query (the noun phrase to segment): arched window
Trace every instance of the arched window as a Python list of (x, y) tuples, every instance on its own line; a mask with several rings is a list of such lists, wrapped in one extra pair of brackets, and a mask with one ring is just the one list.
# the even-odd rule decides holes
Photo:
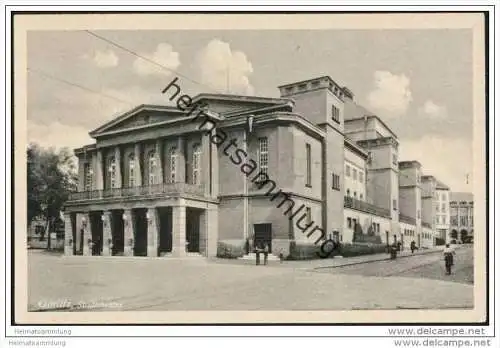
[(346, 192), (348, 197), (350, 197), (350, 191), (348, 188)]
[(176, 147), (173, 147), (170, 151), (170, 182), (173, 183), (176, 181), (176, 177), (177, 159), (177, 151)]
[(110, 176), (110, 188), (115, 188), (117, 187), (116, 174), (117, 174), (116, 170), (117, 170), (116, 166), (116, 162), (115, 157), (111, 157), (109, 163), (108, 172), (109, 170)]
[(357, 196), (356, 190), (353, 194), (354, 198), (358, 197)]
[(151, 151), (148, 156), (148, 165), (149, 181), (149, 185), (153, 185), (157, 184), (157, 175), (156, 177), (157, 171), (157, 162), (156, 155), (155, 151)]
[(193, 157), (192, 161), (193, 165), (192, 166), (193, 172), (192, 174), (193, 184), (196, 185), (200, 184), (200, 173), (201, 149), (199, 144), (195, 144), (193, 147)]
[(128, 165), (129, 165), (128, 172), (128, 187), (134, 187), (135, 185), (135, 165), (136, 167), (135, 160), (135, 156), (134, 154), (130, 154), (129, 156), (129, 160)]

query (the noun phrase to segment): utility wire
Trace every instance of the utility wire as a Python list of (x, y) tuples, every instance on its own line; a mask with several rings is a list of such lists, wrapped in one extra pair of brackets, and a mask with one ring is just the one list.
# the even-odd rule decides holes
[(131, 105), (134, 105), (129, 102), (113, 96), (97, 91), (85, 86), (72, 82), (66, 80), (47, 73), (40, 70), (34, 69), (28, 67), (26, 71), (37, 74), (49, 79), (50, 79), (69, 85), (86, 91), (95, 94), (100, 95), (119, 102), (127, 104), (133, 106)]
[(170, 68), (167, 67), (153, 60), (143, 56), (132, 50), (107, 38), (97, 34), (89, 30), (84, 30), (89, 34), (105, 42), (129, 53), (154, 65), (180, 76), (187, 80), (199, 85), (207, 88), (213, 91), (219, 93), (223, 93), (209, 86), (195, 80)]

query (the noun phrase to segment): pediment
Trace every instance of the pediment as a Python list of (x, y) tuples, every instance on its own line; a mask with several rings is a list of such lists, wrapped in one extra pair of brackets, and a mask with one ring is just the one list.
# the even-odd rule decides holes
[(114, 132), (123, 130), (127, 130), (163, 122), (170, 120), (180, 119), (184, 117), (183, 113), (178, 110), (177, 108), (164, 106), (147, 106), (141, 105), (117, 117), (91, 132), (90, 135), (94, 137), (104, 133)]

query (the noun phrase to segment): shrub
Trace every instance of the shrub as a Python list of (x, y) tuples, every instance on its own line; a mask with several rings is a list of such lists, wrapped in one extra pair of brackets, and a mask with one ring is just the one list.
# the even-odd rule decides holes
[(237, 245), (219, 241), (217, 247), (217, 257), (222, 258), (233, 259), (241, 257), (244, 255), (245, 251), (244, 245)]
[(442, 238), (437, 238), (435, 239), (436, 241), (436, 246), (446, 245), (445, 244), (445, 240)]
[(383, 244), (359, 243), (353, 243), (351, 244), (342, 244), (339, 250), (339, 254), (344, 257), (352, 257), (357, 256), (374, 254), (385, 253), (387, 252), (387, 246)]
[(320, 246), (312, 244), (298, 244), (294, 241), (290, 241), (290, 252), (286, 259), (289, 260), (305, 260), (316, 259), (320, 257), (316, 254), (320, 251)]

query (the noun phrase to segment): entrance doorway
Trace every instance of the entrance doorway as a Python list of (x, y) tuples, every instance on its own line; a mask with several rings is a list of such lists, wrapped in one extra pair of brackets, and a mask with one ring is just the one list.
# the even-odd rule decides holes
[[(103, 244), (103, 225), (102, 216), (103, 212), (101, 211), (90, 212), (89, 216), (91, 227), (91, 242), (92, 240), (91, 251), (92, 255), (101, 255)], [(89, 240), (84, 240), (83, 242), (88, 244)]]
[(268, 223), (263, 223), (261, 224), (254, 224), (254, 246), (257, 247), (263, 247), (267, 244), (270, 253), (272, 250), (272, 224)]
[(112, 242), (112, 249), (111, 251), (112, 255), (123, 255), (124, 251), (124, 231), (123, 214), (123, 210), (113, 210), (112, 213), (111, 220)]
[(192, 208), (186, 207), (186, 240), (187, 244), (186, 249), (187, 252), (197, 253), (200, 252), (200, 218), (203, 213), (203, 209)]
[(133, 210), (134, 222), (134, 227), (133, 225), (134, 233), (134, 256), (147, 256), (147, 236), (148, 222), (146, 217), (147, 209), (143, 208)]
[(159, 223), (159, 247), (158, 253), (161, 257), (163, 253), (168, 253), (172, 252), (172, 207), (163, 207), (158, 209)]

